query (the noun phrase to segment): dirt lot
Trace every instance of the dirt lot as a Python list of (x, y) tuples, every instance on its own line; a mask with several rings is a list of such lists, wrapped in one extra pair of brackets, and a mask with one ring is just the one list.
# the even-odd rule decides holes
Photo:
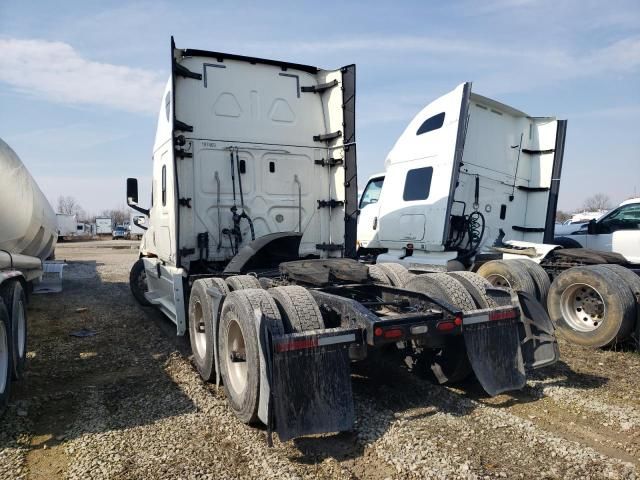
[[(128, 271), (137, 254), (133, 242), (64, 243), (57, 248), (57, 259), (67, 259), (63, 294), (34, 296), (30, 309), (29, 356), (26, 379), (14, 385), (13, 400), (0, 425), (0, 479), (105, 478), (124, 479), (261, 478), (345, 478), (352, 479), (425, 478), (638, 478), (640, 459), (640, 355), (631, 352), (591, 351), (562, 344), (562, 362), (536, 375), (521, 392), (489, 399), (473, 381), (454, 389), (429, 385), (395, 365), (379, 362), (354, 369), (353, 382), (357, 420), (354, 432), (299, 439), (267, 448), (264, 431), (239, 424), (227, 408), (223, 392), (201, 382), (190, 363), (188, 342), (175, 336), (173, 326), (156, 311), (139, 307), (128, 292)], [(68, 335), (85, 327), (97, 335), (78, 339)]]

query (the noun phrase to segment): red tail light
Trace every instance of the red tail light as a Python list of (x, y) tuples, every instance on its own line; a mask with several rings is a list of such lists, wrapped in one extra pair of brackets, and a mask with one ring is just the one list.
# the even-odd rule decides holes
[(447, 321), (443, 322), (439, 322), (436, 326), (436, 330), (443, 332), (450, 331), (456, 328), (456, 323), (453, 321)]
[(519, 314), (518, 310), (514, 308), (507, 310), (494, 311), (489, 314), (489, 320), (493, 321), (498, 320), (505, 320), (517, 318)]
[(396, 339), (401, 338), (405, 335), (402, 329), (396, 329), (398, 328), (394, 329), (391, 329), (385, 330), (383, 334), (384, 338), (389, 339)]
[(276, 352), (283, 352), (288, 351), (299, 350), (316, 347), (318, 346), (318, 340), (315, 336), (311, 338), (306, 338), (295, 340), (291, 340), (281, 343), (275, 345)]

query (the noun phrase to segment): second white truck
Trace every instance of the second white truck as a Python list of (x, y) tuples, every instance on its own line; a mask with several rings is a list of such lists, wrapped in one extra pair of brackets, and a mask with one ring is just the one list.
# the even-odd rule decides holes
[(633, 269), (640, 268), (640, 206), (631, 200), (598, 220), (593, 220), (581, 234), (558, 238), (554, 235), (555, 217), (562, 165), (567, 122), (553, 117), (533, 117), (514, 108), (472, 92), (471, 83), (465, 83), (429, 104), (411, 121), (386, 158), (385, 172), (371, 177), (361, 196), (358, 235), (359, 254), (382, 264), (389, 262), (400, 263), (415, 273), (439, 271), (477, 271), (495, 286), (530, 292), (547, 305), (551, 317), (570, 341), (589, 346), (604, 346), (639, 337), (640, 322), (636, 321), (639, 312), (640, 280)]

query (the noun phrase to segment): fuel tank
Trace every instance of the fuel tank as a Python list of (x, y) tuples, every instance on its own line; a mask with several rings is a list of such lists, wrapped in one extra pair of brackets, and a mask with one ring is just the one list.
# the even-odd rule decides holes
[(54, 250), (57, 239), (57, 225), (55, 213), (45, 196), (16, 153), (0, 138), (0, 249), (13, 254), (20, 254), (39, 258), (43, 260), (51, 256)]

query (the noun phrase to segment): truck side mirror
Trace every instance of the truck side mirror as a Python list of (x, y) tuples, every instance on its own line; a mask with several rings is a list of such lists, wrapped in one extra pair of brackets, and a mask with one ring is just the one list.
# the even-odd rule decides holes
[(587, 233), (591, 235), (599, 233), (598, 232), (597, 223), (595, 219), (593, 219), (589, 221), (587, 228)]
[(137, 204), (138, 202), (138, 183), (136, 178), (127, 178), (127, 205), (132, 203)]
[(143, 217), (134, 217), (133, 219), (133, 223), (137, 226), (145, 230), (149, 229), (148, 228), (148, 227), (144, 225), (145, 221), (145, 218)]
[(136, 178), (127, 178), (127, 205), (131, 208), (147, 216), (150, 214), (149, 210), (138, 206), (138, 183)]

